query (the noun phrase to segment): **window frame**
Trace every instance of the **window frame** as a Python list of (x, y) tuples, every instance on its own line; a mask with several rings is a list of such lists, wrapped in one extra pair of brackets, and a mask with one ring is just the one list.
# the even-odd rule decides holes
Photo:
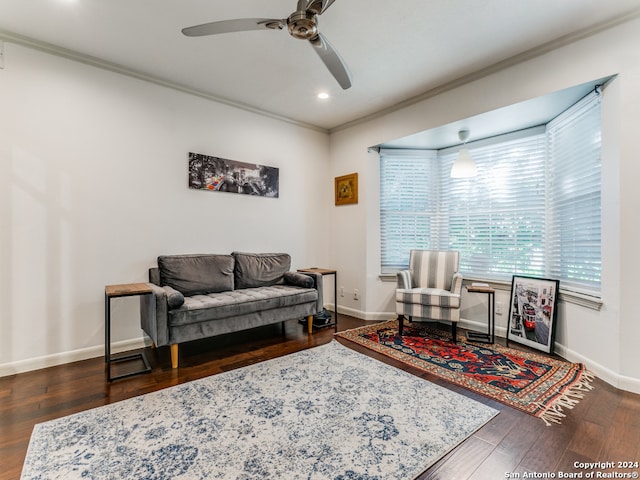
[[(602, 121), (601, 117), (599, 92), (595, 91), (588, 95), (554, 119), (545, 125), (502, 135), (466, 144), (464, 147), (470, 149), (473, 158), (473, 150), (490, 145), (499, 145), (514, 139), (525, 138), (543, 133), (544, 137), (546, 160), (544, 187), (544, 209), (548, 211), (551, 193), (546, 191), (552, 189), (548, 176), (548, 166), (550, 150), (549, 143), (549, 127), (564, 120), (559, 117), (573, 115), (572, 111), (578, 111), (585, 108), (589, 109), (597, 103), (598, 120), (597, 124), (598, 140), (601, 142)], [(561, 284), (561, 293), (575, 295), (579, 303), (583, 303), (593, 308), (599, 308), (601, 304), (600, 298), (602, 289), (601, 281), (602, 237), (598, 239), (598, 282), (591, 285), (584, 285), (559, 277)], [(385, 263), (383, 256), (383, 245), (384, 227), (382, 222), (384, 197), (383, 184), (385, 180), (385, 172), (382, 161), (392, 156), (399, 158), (415, 158), (420, 155), (421, 151), (416, 151), (380, 149), (380, 213), (381, 219), (380, 228), (381, 250), (380, 265), (381, 277), (387, 279), (396, 276), (393, 272), (406, 267), (406, 263), (395, 270)], [(438, 184), (461, 180), (452, 180), (448, 178), (453, 156), (458, 151), (464, 146), (458, 146), (437, 150), (437, 156), (441, 161), (443, 157), (450, 157), (448, 162), (439, 161)], [(509, 284), (509, 280), (500, 276), (484, 275), (477, 272), (464, 272), (465, 278), (486, 280), (498, 286)], [(602, 186), (601, 143), (599, 143), (597, 149), (597, 198), (601, 208)], [(543, 270), (538, 275), (547, 277), (551, 268), (549, 259), (552, 255), (549, 251), (549, 245), (545, 245)], [(451, 248), (449, 242), (442, 243), (442, 232), (439, 233), (437, 241), (429, 243), (428, 248), (441, 249)], [(443, 221), (441, 217), (448, 218), (448, 213), (442, 211), (441, 199), (439, 196), (435, 224)], [(549, 228), (550, 216), (545, 214), (544, 223), (545, 230)], [(532, 272), (514, 270), (509, 274), (531, 274)], [(439, 194), (446, 188), (440, 185)], [(601, 213), (598, 219), (598, 225), (601, 226)], [(429, 156), (434, 150), (429, 150)], [(548, 237), (544, 233), (545, 241)]]

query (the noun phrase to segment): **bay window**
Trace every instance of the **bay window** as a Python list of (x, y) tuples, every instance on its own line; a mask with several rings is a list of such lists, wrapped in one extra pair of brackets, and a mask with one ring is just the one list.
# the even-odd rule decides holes
[(468, 277), (509, 281), (514, 274), (560, 279), (562, 287), (589, 294), (598, 294), (600, 290), (601, 252), (600, 241), (600, 197), (601, 179), (600, 136), (601, 126), (599, 93), (593, 92), (545, 125), (465, 144), (476, 164), (479, 175), (466, 179), (450, 179), (450, 170), (461, 146), (437, 150), (380, 150), (381, 272), (391, 273), (407, 267), (410, 249), (460, 250), (460, 270)]

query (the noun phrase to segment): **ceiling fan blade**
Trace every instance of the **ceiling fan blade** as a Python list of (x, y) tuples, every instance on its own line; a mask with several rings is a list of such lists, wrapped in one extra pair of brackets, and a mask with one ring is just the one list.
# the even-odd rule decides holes
[(256, 30), (273, 29), (280, 30), (286, 27), (286, 20), (261, 18), (245, 18), (241, 19), (225, 20), (198, 25), (182, 29), (182, 33), (187, 36), (192, 37), (235, 32)]
[(338, 53), (323, 35), (320, 32), (317, 36), (309, 40), (312, 45), (328, 69), (343, 89), (347, 89), (351, 87), (351, 80), (349, 71), (345, 63)]
[(320, 15), (326, 11), (336, 0), (308, 0), (304, 2), (304, 0), (300, 0), (298, 6), (300, 11), (301, 2), (302, 3), (306, 3), (306, 6), (302, 10), (306, 11), (310, 11), (316, 14), (316, 15)]

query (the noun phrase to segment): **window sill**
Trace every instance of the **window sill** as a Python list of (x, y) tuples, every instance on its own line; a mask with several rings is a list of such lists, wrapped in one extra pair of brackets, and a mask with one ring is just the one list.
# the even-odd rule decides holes
[[(602, 299), (598, 297), (560, 288), (559, 297), (559, 302), (570, 303), (594, 310), (601, 310), (603, 303)], [(511, 292), (511, 282), (503, 281), (490, 280), (479, 278), (465, 278), (462, 285), (467, 285), (473, 282), (481, 282), (488, 283), (493, 289)], [(379, 274), (379, 279), (383, 282), (396, 282), (396, 273)]]

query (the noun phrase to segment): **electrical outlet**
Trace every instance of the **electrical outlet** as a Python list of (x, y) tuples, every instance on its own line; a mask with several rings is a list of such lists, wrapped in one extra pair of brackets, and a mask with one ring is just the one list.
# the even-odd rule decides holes
[(353, 296), (354, 300), (359, 300), (359, 291), (358, 289), (354, 289)]
[(339, 290), (340, 296), (340, 297), (344, 297), (345, 292), (344, 287), (345, 286), (341, 286)]
[(503, 308), (504, 304), (501, 302), (496, 302), (495, 307), (495, 313), (498, 315), (502, 315), (503, 313)]

